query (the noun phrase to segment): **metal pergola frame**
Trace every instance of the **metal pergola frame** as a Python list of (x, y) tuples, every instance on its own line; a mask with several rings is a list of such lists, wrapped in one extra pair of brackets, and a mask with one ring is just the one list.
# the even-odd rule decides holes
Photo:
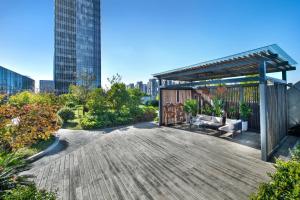
[[(159, 105), (160, 119), (159, 124), (162, 125), (162, 90), (194, 89), (203, 86), (219, 84), (239, 84), (245, 82), (253, 81), (259, 83), (260, 103), (260, 122), (261, 144), (261, 159), (267, 161), (268, 157), (267, 144), (268, 144), (267, 127), (267, 117), (266, 100), (267, 82), (269, 81), (282, 84), (287, 84), (287, 71), (296, 70), (296, 61), (294, 60), (276, 44), (264, 47), (225, 57), (177, 69), (155, 74), (153, 76), (159, 80), (159, 92), (160, 98)], [(176, 84), (177, 85), (162, 86), (162, 80), (168, 80), (183, 81), (186, 83)], [(267, 76), (267, 73), (271, 73), (274, 72), (282, 72), (282, 79), (278, 79)]]

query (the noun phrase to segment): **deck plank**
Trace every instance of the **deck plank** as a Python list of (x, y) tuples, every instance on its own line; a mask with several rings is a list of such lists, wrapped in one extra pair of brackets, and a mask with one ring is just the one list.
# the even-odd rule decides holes
[(82, 199), (127, 200), (150, 199), (179, 200), (186, 199), (190, 200), (203, 199), (248, 199), (249, 195), (257, 189), (259, 183), (269, 180), (266, 173), (274, 170), (273, 166), (254, 157), (259, 154), (258, 150), (228, 141), (213, 137), (170, 128), (136, 128), (132, 126), (124, 129), (119, 129), (95, 139), (91, 142), (65, 155), (35, 171), (37, 186), (58, 192), (58, 199)]

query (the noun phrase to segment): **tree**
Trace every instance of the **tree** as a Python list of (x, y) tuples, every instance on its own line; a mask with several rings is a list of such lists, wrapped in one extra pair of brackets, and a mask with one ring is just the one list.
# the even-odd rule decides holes
[(101, 88), (97, 88), (93, 90), (92, 90), (89, 96), (89, 98), (87, 104), (88, 109), (91, 114), (96, 115), (102, 114), (106, 112), (108, 108), (108, 104), (107, 102), (106, 95), (105, 91)]
[(120, 112), (122, 107), (125, 106), (129, 105), (130, 100), (130, 96), (128, 90), (127, 92), (126, 87), (124, 83), (114, 83), (111, 87), (111, 89), (107, 92), (108, 100), (112, 109), (113, 109), (117, 112)]

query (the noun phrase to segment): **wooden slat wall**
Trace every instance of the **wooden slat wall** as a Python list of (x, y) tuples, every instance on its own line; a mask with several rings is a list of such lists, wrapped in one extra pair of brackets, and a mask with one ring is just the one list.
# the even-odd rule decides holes
[[(239, 113), (239, 108), (241, 100), (242, 100), (250, 106), (253, 111), (248, 122), (249, 124), (249, 129), (259, 131), (260, 129), (260, 116), (259, 111), (260, 113), (259, 104), (259, 91), (257, 83), (252, 85), (242, 85), (232, 86), (226, 87), (226, 91), (222, 96), (225, 102), (225, 110), (228, 111), (230, 107), (231, 108), (235, 109), (234, 119), (235, 118), (240, 118)], [(212, 97), (217, 95), (217, 91), (216, 87), (212, 87), (214, 88), (209, 88), (209, 93)], [(200, 89), (193, 91), (200, 94), (201, 93), (201, 89)]]
[[(167, 103), (178, 104), (176, 103), (181, 103), (183, 104), (187, 99), (191, 99), (192, 97), (192, 92), (191, 90), (162, 90), (162, 105), (166, 105)], [(179, 102), (177, 102), (177, 91), (179, 92)], [(162, 121), (163, 125), (165, 123), (164, 119), (164, 115), (163, 117), (162, 115)], [(163, 111), (162, 114), (163, 115)]]
[[(244, 103), (245, 102), (252, 108), (253, 112), (249, 120), (249, 129), (258, 131), (260, 129), (259, 106), (259, 92), (257, 83), (252, 85), (244, 85), (230, 86), (226, 87), (226, 91), (222, 97), (225, 101), (225, 109), (227, 112), (230, 107), (236, 109), (235, 118), (239, 118), (239, 105), (241, 98), (241, 91)], [(184, 103), (186, 99), (188, 99), (195, 96), (195, 94), (202, 94), (202, 96), (205, 100), (212, 96), (217, 95), (216, 87), (209, 88), (204, 88), (209, 90), (209, 96), (203, 95), (204, 91), (200, 89), (196, 90), (179, 90), (179, 97), (180, 103)], [(162, 105), (165, 105), (167, 103), (171, 103), (176, 104), (176, 90), (162, 90)]]
[(268, 146), (268, 155), (270, 155), (273, 151), (279, 144), (283, 138), (287, 135), (287, 99), (286, 97), (287, 93), (287, 89), (285, 85), (281, 84), (275, 84), (273, 85), (268, 85), (267, 90), (267, 124)]

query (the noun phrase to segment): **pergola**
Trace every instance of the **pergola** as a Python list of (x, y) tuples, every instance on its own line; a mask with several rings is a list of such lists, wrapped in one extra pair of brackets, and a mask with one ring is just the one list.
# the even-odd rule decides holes
[[(234, 85), (240, 85), (246, 82), (256, 82), (257, 86), (259, 103), (259, 123), (261, 138), (261, 151), (262, 159), (266, 161), (269, 157), (285, 138), (287, 134), (287, 102), (286, 98), (287, 80), (287, 71), (296, 70), (296, 62), (284, 51), (277, 45), (271, 45), (244, 52), (229, 56), (176, 69), (152, 75), (159, 80), (159, 86), (160, 102), (159, 106), (160, 114), (160, 125), (163, 125), (163, 111), (162, 111), (164, 95), (164, 91), (185, 90), (193, 90), (204, 87), (219, 84), (224, 84), (228, 87)], [(171, 80), (180, 82), (180, 84), (166, 86), (162, 86), (162, 80)], [(278, 79), (267, 76), (267, 73), (272, 73), (275, 72), (282, 72), (282, 79)], [(238, 93), (242, 99), (243, 92)], [(193, 96), (189, 95), (190, 99)]]

